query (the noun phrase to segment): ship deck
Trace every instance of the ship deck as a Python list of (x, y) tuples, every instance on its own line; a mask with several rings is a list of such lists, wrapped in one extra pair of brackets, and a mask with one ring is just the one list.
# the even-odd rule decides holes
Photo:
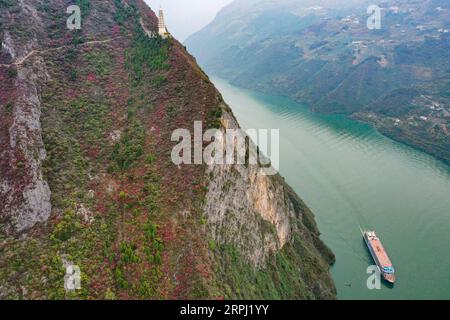
[(392, 264), (384, 248), (379, 239), (369, 239), (369, 242), (372, 248), (375, 255), (377, 256), (378, 260), (383, 267), (386, 266), (392, 266)]

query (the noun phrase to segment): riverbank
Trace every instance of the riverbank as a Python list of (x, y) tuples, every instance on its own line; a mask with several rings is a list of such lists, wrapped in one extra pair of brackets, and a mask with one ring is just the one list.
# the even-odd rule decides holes
[(358, 113), (349, 116), (349, 118), (367, 123), (372, 125), (382, 134), (394, 140), (429, 154), (448, 165), (450, 165), (450, 137), (441, 129), (440, 136), (433, 140), (429, 133), (430, 130), (438, 130), (425, 123), (425, 121), (419, 119), (413, 122), (403, 121), (397, 118), (385, 118), (377, 116), (372, 113)]
[[(434, 157), (445, 164), (450, 166), (450, 134), (448, 126), (442, 122), (442, 119), (438, 118), (439, 122), (434, 122), (431, 117), (420, 117), (417, 115), (404, 114), (392, 116), (385, 115), (366, 110), (353, 113), (341, 113), (350, 119), (363, 122), (373, 126), (382, 134), (389, 138), (426, 153)], [(266, 87), (260, 87), (254, 84), (249, 84), (249, 86), (241, 89), (254, 91), (264, 95), (277, 95), (269, 91), (271, 90)], [(311, 102), (299, 99), (295, 96), (287, 96), (282, 94), (279, 95), (296, 102), (301, 105), (311, 105)], [(334, 114), (333, 112), (328, 112), (323, 109), (318, 109), (310, 106), (310, 111), (323, 115)], [(450, 114), (445, 108), (440, 112), (445, 112), (447, 116), (443, 119), (450, 119)], [(229, 82), (234, 86), (241, 87), (232, 81)], [(341, 111), (346, 108), (340, 108)]]

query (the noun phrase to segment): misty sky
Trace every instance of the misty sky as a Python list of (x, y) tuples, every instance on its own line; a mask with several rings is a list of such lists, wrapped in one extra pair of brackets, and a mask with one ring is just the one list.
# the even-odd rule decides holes
[(162, 6), (164, 10), (166, 23), (170, 32), (180, 41), (184, 41), (191, 34), (199, 30), (213, 20), (215, 16), (224, 6), (233, 1), (234, 0), (145, 0), (146, 3), (158, 14), (159, 7)]

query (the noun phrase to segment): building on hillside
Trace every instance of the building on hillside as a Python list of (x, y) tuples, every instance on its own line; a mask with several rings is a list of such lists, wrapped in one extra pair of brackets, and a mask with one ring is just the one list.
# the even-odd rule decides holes
[(170, 35), (167, 29), (164, 18), (164, 13), (162, 8), (160, 8), (159, 12), (158, 31), (159, 35), (164, 39), (166, 38)]

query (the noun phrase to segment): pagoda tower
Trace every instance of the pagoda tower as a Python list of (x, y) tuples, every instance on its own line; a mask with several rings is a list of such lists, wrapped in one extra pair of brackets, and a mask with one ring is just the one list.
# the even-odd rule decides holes
[(166, 27), (164, 17), (164, 13), (162, 8), (160, 8), (159, 10), (159, 14), (158, 31), (159, 35), (163, 38), (167, 38), (169, 34)]

